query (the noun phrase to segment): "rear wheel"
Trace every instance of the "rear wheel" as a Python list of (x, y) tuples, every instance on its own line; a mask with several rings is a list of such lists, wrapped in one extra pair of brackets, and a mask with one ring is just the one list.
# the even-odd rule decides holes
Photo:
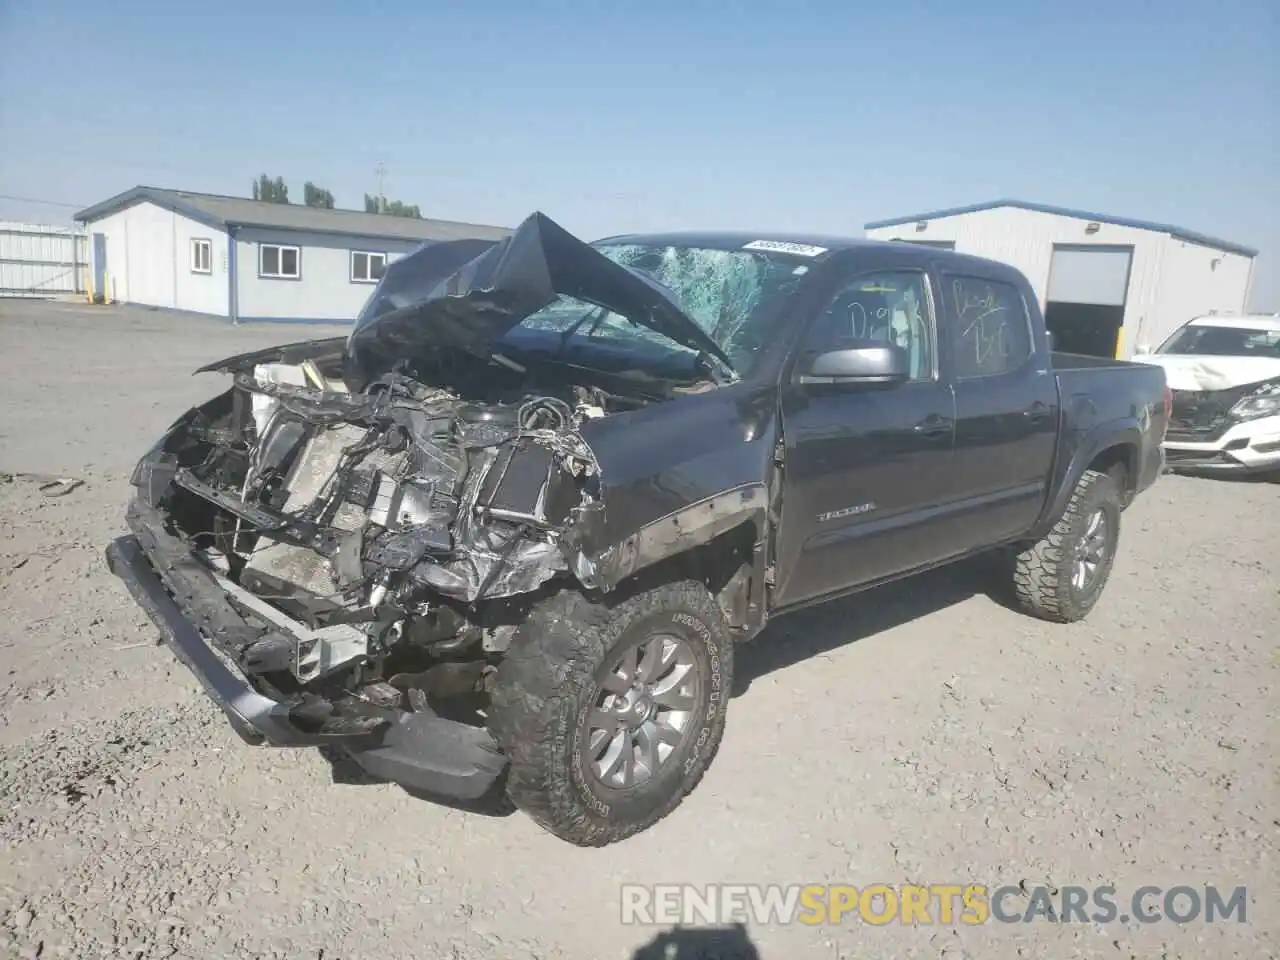
[(538, 604), (516, 633), (491, 693), (489, 728), (511, 761), (507, 790), (512, 801), (552, 833), (580, 846), (602, 846), (640, 832), (672, 812), (695, 787), (713, 760), (721, 739), (732, 676), (733, 642), (719, 607), (702, 584), (690, 581), (663, 585), (610, 604), (594, 603), (577, 592), (565, 591)]
[(1015, 555), (1013, 572), (1014, 594), (1018, 605), (1024, 612), (1042, 619), (1063, 623), (1081, 620), (1093, 609), (1109, 578), (1118, 544), (1122, 503), (1121, 487), (1113, 475), (1090, 470), (1081, 477), (1063, 515), (1046, 537)]

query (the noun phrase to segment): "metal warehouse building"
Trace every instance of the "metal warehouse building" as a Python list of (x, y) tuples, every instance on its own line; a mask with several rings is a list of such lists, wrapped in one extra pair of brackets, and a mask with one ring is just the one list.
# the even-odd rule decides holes
[(501, 239), (511, 232), (501, 227), (318, 208), (139, 186), (75, 214), (90, 234), (89, 254), (92, 291), (115, 301), (212, 314), (237, 322), (264, 321), (293, 322), (354, 320), (387, 264), (428, 242), (461, 239)]
[(1255, 250), (1170, 225), (1146, 222), (1013, 200), (998, 201), (866, 223), (868, 238), (934, 245), (1007, 263), (1023, 271), (1035, 290), (1058, 349), (1083, 354), (1129, 358), (1141, 344), (1155, 348), (1180, 325), (1199, 315), (1245, 313), (1252, 281)]

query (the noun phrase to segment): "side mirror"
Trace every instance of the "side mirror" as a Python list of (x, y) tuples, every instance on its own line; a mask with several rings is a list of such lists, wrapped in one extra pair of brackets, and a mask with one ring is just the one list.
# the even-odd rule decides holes
[(1151, 348), (1149, 344), (1138, 344), (1135, 349), (1135, 355), (1150, 355), (1152, 352)]
[(909, 380), (911, 375), (910, 357), (906, 350), (896, 345), (879, 341), (853, 340), (843, 347), (819, 353), (806, 358), (808, 362), (802, 365), (799, 382), (806, 385), (833, 384), (892, 386)]

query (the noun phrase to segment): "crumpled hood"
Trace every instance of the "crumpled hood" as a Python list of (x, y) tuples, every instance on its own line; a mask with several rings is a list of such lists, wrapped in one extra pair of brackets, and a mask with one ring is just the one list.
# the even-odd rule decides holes
[(210, 372), (249, 374), (260, 364), (299, 364), (309, 360), (334, 359), (341, 357), (345, 348), (345, 337), (336, 337), (292, 342), (227, 357), (195, 369), (194, 374)]
[(713, 355), (728, 364), (727, 356), (655, 280), (613, 261), (542, 214), (533, 213), (507, 238), (498, 242), (466, 240), (431, 244), (389, 265), (347, 340), (346, 377), (352, 389), (359, 389), (416, 352), (444, 346), (458, 347), (483, 357), (491, 355), (494, 344), (521, 321), (563, 295), (599, 305), (662, 334), (687, 347)]
[(1134, 356), (1133, 360), (1163, 367), (1166, 373), (1166, 384), (1173, 390), (1200, 391), (1222, 390), (1263, 381), (1280, 376), (1280, 358), (1256, 357), (1206, 356), (1187, 354), (1154, 354)]

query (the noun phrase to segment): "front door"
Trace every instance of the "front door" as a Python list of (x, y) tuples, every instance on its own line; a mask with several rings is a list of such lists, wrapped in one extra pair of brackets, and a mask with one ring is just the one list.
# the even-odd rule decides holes
[(954, 413), (952, 391), (938, 374), (936, 327), (928, 275), (911, 269), (853, 276), (808, 330), (799, 357), (835, 349), (850, 339), (882, 339), (898, 343), (912, 355), (912, 380), (890, 387), (798, 385), (794, 376), (782, 391), (782, 415), (784, 436), (783, 497), (776, 557), (775, 607), (790, 606), (909, 570), (933, 559), (930, 530), (946, 498), (953, 439)]

